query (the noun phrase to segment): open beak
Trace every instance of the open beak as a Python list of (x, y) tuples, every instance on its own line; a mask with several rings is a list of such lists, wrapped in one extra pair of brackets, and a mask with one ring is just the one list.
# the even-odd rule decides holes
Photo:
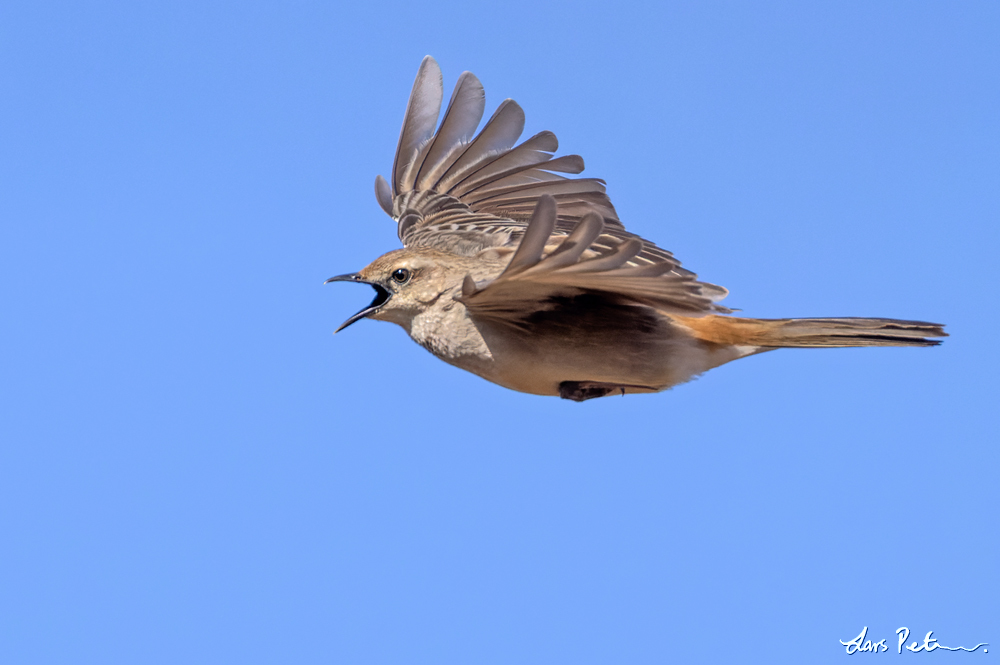
[(360, 311), (345, 321), (334, 333), (339, 332), (355, 322), (376, 312), (384, 305), (388, 302), (392, 294), (380, 284), (366, 280), (357, 273), (353, 273), (332, 277), (325, 281), (324, 284), (339, 281), (351, 282), (367, 284), (373, 287), (376, 291), (376, 295), (370, 305)]

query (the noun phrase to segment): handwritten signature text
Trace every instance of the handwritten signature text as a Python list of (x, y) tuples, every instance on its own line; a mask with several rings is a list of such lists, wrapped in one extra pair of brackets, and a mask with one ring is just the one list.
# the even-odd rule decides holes
[[(972, 648), (964, 647), (949, 647), (939, 643), (936, 638), (932, 637), (934, 631), (927, 631), (922, 644), (914, 640), (909, 646), (905, 644), (910, 634), (910, 630), (904, 626), (895, 631), (898, 638), (897, 653), (901, 654), (904, 648), (908, 651), (915, 653), (922, 652), (929, 652), (939, 649), (951, 651), (959, 651), (974, 652), (983, 646), (983, 653), (988, 653), (988, 643), (981, 643)], [(868, 629), (866, 625), (857, 637), (848, 641), (841, 640), (840, 643), (845, 646), (847, 655), (862, 652), (869, 652), (874, 653), (885, 652), (889, 650), (885, 639), (878, 640), (866, 639)]]

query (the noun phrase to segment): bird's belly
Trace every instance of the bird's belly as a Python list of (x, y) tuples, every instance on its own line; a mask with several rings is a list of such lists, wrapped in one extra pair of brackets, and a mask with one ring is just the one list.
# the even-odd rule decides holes
[(417, 317), (408, 329), (413, 339), (444, 361), (510, 389), (540, 395), (560, 395), (560, 385), (569, 382), (593, 383), (624, 387), (624, 392), (642, 392), (659, 391), (684, 382), (712, 368), (747, 354), (751, 350), (699, 341), (683, 327), (673, 324), (670, 318), (649, 308), (620, 307), (614, 310), (583, 308), (573, 311), (571, 316), (559, 311), (541, 313), (526, 320), (523, 325), (472, 320), (457, 308)]
[(492, 356), (492, 362), (486, 372), (467, 367), (484, 378), (514, 390), (541, 395), (560, 395), (560, 385), (566, 382), (591, 382), (623, 386), (623, 392), (646, 392), (662, 390), (687, 381), (700, 373), (740, 356), (730, 350), (701, 342), (670, 326), (665, 326), (655, 334), (637, 334), (628, 330), (579, 332), (566, 336), (554, 335), (551, 330), (544, 335), (512, 334), (510, 330), (499, 332), (480, 328)]

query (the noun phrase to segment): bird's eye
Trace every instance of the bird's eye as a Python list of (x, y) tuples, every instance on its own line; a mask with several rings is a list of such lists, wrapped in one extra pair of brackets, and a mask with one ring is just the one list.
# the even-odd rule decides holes
[(406, 283), (409, 279), (411, 275), (410, 270), (403, 268), (399, 268), (394, 271), (391, 276), (394, 281), (400, 284)]

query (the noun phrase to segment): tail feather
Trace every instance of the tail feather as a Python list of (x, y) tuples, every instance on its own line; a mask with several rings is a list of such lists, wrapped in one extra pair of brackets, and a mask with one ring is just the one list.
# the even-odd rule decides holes
[(942, 324), (914, 321), (877, 318), (754, 319), (712, 315), (701, 317), (673, 317), (701, 340), (721, 344), (782, 348), (799, 347), (808, 348), (882, 346), (935, 346), (942, 343), (933, 337), (947, 337)]

